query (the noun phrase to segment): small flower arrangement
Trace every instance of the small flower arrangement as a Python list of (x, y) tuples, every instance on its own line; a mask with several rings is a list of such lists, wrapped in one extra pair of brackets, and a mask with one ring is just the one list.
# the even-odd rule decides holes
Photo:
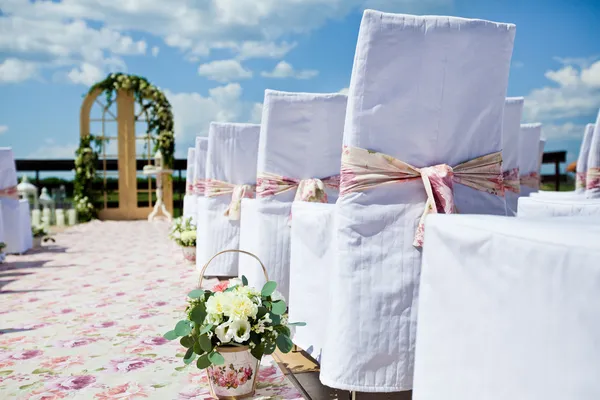
[(225, 359), (218, 349), (237, 347), (248, 347), (253, 357), (260, 361), (263, 355), (272, 354), (277, 347), (282, 353), (288, 353), (293, 347), (290, 326), (304, 326), (304, 323), (289, 323), (285, 299), (276, 289), (276, 282), (268, 281), (260, 291), (248, 286), (248, 280), (243, 276), (242, 279), (235, 278), (216, 285), (211, 292), (197, 289), (188, 294), (187, 319), (179, 321), (173, 329), (163, 336), (169, 340), (180, 338), (180, 344), (188, 349), (183, 358), (185, 364), (191, 364), (197, 357), (196, 366), (200, 369), (213, 368), (209, 369), (209, 379), (217, 379), (224, 374), (236, 374), (229, 383), (224, 381), (221, 383), (228, 385), (248, 379), (249, 372), (231, 367), (218, 369), (217, 367), (225, 364)]
[(196, 226), (192, 222), (191, 218), (184, 219), (182, 218), (178, 218), (173, 221), (173, 224), (169, 233), (169, 238), (174, 241), (178, 245), (182, 247), (196, 247)]
[(32, 226), (32, 236), (35, 238), (42, 238), (48, 235), (49, 232), (48, 232), (47, 228), (43, 225), (39, 225), (35, 226)]
[(0, 242), (0, 263), (3, 263), (5, 261), (5, 257), (6, 257), (3, 251), (6, 246), (7, 245), (3, 242)]

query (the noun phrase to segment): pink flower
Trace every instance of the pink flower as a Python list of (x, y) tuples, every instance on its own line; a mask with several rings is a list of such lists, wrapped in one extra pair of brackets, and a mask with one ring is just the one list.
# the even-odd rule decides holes
[(26, 398), (29, 400), (56, 400), (61, 399), (65, 397), (65, 394), (62, 393), (57, 391), (51, 391), (46, 389), (42, 389), (33, 392), (29, 394), (30, 395)]
[(63, 377), (48, 383), (48, 388), (56, 390), (70, 391), (73, 390), (80, 390), (92, 384), (96, 381), (96, 377), (89, 375), (77, 375), (73, 376)]
[(95, 328), (106, 328), (111, 327), (117, 324), (113, 321), (106, 321), (101, 323), (92, 325)]
[(25, 350), (25, 351), (14, 353), (10, 356), (11, 359), (18, 360), (27, 360), (38, 356), (44, 353), (40, 350)]
[(144, 388), (140, 386), (136, 383), (131, 382), (125, 384), (114, 387), (105, 392), (96, 394), (95, 396), (97, 399), (108, 400), (127, 400), (137, 398), (147, 398), (148, 396)]
[(62, 370), (66, 369), (74, 365), (83, 365), (83, 360), (79, 357), (61, 356), (63, 357), (56, 357), (46, 361), (41, 364), (44, 368)]
[(11, 366), (14, 365), (14, 362), (9, 360), (4, 360), (0, 361), (0, 369), (6, 368)]
[(213, 292), (222, 292), (228, 288), (229, 282), (230, 281), (224, 281), (215, 285), (212, 289)]
[(124, 348), (126, 353), (135, 354), (140, 354), (148, 352), (152, 350), (152, 347), (148, 346), (138, 345), (135, 345)]
[(188, 387), (183, 390), (179, 392), (178, 399), (181, 400), (204, 400), (210, 395), (209, 391), (205, 388), (200, 387), (196, 386), (191, 386), (193, 387)]
[(162, 345), (168, 342), (169, 341), (164, 338), (159, 336), (160, 337), (154, 337), (149, 339), (145, 339), (142, 343), (150, 345), (154, 345), (154, 346), (158, 345)]
[(110, 365), (112, 370), (116, 372), (129, 372), (135, 370), (140, 369), (154, 362), (153, 360), (149, 359), (135, 358), (128, 359), (114, 360), (110, 361)]
[(76, 339), (68, 341), (63, 341), (59, 342), (59, 347), (67, 348), (71, 348), (84, 346), (94, 342), (98, 340), (97, 339), (87, 338), (78, 338), (80, 339)]

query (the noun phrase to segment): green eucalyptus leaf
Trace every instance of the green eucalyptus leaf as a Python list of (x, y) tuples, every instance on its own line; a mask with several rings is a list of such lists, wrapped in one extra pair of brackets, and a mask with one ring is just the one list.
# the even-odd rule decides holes
[(291, 334), (290, 330), (287, 326), (279, 325), (275, 327), (275, 329), (278, 333), (283, 334), (289, 337)]
[(261, 291), (261, 295), (266, 297), (271, 295), (275, 290), (277, 286), (276, 282), (272, 281), (268, 281), (263, 287)]
[(195, 359), (196, 355), (193, 351), (193, 348), (189, 348), (184, 357), (184, 362), (187, 366), (189, 364)]
[(244, 286), (248, 286), (248, 281), (246, 277), (247, 276), (242, 275), (242, 282)]
[(186, 336), (190, 334), (192, 330), (192, 328), (190, 322), (191, 321), (183, 320), (177, 323), (174, 331), (177, 336)]
[(209, 359), (213, 365), (222, 365), (225, 363), (225, 359), (224, 358), (219, 352), (213, 352), (209, 354)]
[(199, 332), (200, 336), (201, 335), (205, 334), (212, 330), (213, 326), (212, 324), (208, 324), (210, 325), (205, 325)]
[(280, 315), (284, 314), (287, 309), (287, 305), (284, 301), (280, 300), (280, 301), (273, 302), (272, 305), (271, 311), (273, 314)]
[(205, 294), (204, 290), (200, 289), (195, 289), (188, 293), (188, 297), (192, 299), (197, 299), (204, 295)]
[(211, 365), (211, 362), (208, 357), (208, 354), (203, 354), (205, 355), (200, 356), (197, 361), (197, 364), (196, 364), (199, 369), (205, 369)]
[(278, 315), (271, 313), (270, 316), (270, 318), (272, 321), (271, 325), (276, 326), (274, 325), (279, 325), (281, 322), (281, 317)]
[(194, 341), (192, 337), (188, 336), (185, 336), (180, 339), (180, 344), (184, 347), (189, 349), (193, 347), (194, 343)]
[(290, 352), (293, 347), (293, 342), (288, 336), (281, 334), (277, 336), (276, 342), (277, 346), (282, 353), (286, 353)]
[(288, 323), (287, 326), (306, 326), (306, 322), (294, 322), (292, 323)]
[(264, 353), (264, 348), (265, 350), (263, 343), (261, 343), (253, 348), (252, 350), (251, 348), (251, 354), (258, 360), (260, 360), (262, 357)]
[(163, 337), (168, 340), (173, 340), (179, 337), (175, 332), (176, 331), (172, 330), (164, 334)]
[(198, 325), (201, 325), (206, 317), (207, 313), (206, 311), (206, 307), (204, 303), (200, 303), (193, 308), (190, 314), (191, 319)]
[(263, 316), (267, 314), (268, 311), (267, 308), (263, 306), (259, 306), (256, 318), (257, 320), (262, 318)]
[(203, 350), (198, 342), (195, 342), (193, 346), (193, 349), (196, 354), (201, 355), (205, 353), (205, 351)]
[(212, 351), (212, 343), (210, 338), (205, 334), (199, 337), (199, 342), (200, 346), (205, 352), (209, 352)]
[(273, 304), (269, 301), (263, 301), (262, 303), (264, 307), (265, 307), (269, 310), (271, 309), (272, 305)]
[(265, 347), (264, 354), (270, 355), (271, 354), (276, 350), (276, 342), (272, 341), (266, 341), (268, 342), (263, 342), (265, 343)]

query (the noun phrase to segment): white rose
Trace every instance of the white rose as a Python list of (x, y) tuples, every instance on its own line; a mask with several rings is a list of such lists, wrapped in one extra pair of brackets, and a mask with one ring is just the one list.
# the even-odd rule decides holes
[(241, 343), (245, 342), (245, 341), (249, 340), (250, 336), (250, 323), (246, 320), (234, 320), (231, 324), (228, 331), (233, 333), (233, 338), (236, 342)]
[[(246, 296), (235, 295), (231, 300), (229, 312), (228, 314), (231, 318), (236, 319), (246, 320), (250, 317), (254, 318), (258, 311), (258, 307), (251, 299)], [(234, 292), (228, 292), (229, 294)]]
[(208, 299), (206, 303), (206, 309), (208, 314), (222, 314), (229, 315), (229, 312), (232, 306), (231, 302), (231, 298), (223, 292), (217, 292)]
[(228, 287), (231, 287), (229, 288), (236, 286), (242, 286), (243, 284), (242, 280), (238, 278), (233, 278), (229, 280), (229, 284)]

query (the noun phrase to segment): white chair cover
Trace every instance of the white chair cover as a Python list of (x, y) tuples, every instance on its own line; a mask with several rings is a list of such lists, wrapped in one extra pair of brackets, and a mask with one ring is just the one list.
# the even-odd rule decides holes
[(566, 399), (593, 400), (600, 398), (598, 375), (600, 368), (600, 320), (597, 313), (600, 300), (600, 246), (600, 220), (573, 218), (542, 219), (506, 218), (487, 216), (437, 215), (427, 218), (420, 293), (413, 400), (483, 400), (529, 399), (560, 400)]
[[(418, 168), (443, 163), (453, 166), (480, 156), (501, 151), (503, 111), (515, 30), (514, 25), (450, 17), (415, 16), (390, 14), (367, 10), (362, 19), (350, 85), (343, 144), (385, 153)], [(339, 197), (336, 207), (337, 261), (331, 273), (331, 310), (322, 357), (320, 378), (325, 385), (336, 388), (368, 392), (386, 392), (411, 390), (412, 384), (418, 289), (422, 253), (412, 244), (419, 220), (425, 208), (426, 193), (422, 182), (417, 180), (399, 184), (391, 184)], [(456, 206), (461, 213), (505, 213), (505, 199), (455, 183), (454, 188)]]
[[(23, 253), (32, 247), (33, 241), (31, 227), (29, 204), (26, 199), (16, 199), (0, 196), (1, 209), (4, 238), (2, 241), (6, 244), (5, 253), (15, 253), (19, 254)], [(16, 188), (18, 181), (17, 182), (16, 168), (13, 153), (11, 148), (0, 148), (0, 189)]]
[[(585, 177), (587, 172), (587, 168), (591, 144), (594, 132), (594, 124), (587, 124), (585, 128), (576, 166), (576, 174)], [(546, 198), (550, 197), (563, 199), (572, 198), (585, 197), (585, 187), (578, 187), (573, 191), (558, 192), (556, 191), (541, 191), (532, 193), (531, 196), (536, 197), (541, 196)]]
[[(519, 141), (520, 123), (524, 101), (523, 97), (506, 98), (505, 104), (503, 122), (502, 137), (503, 151), (502, 149), (503, 165), (503, 171), (507, 173), (519, 168)], [(517, 211), (517, 202), (520, 194), (510, 190), (505, 191), (507, 215), (514, 216)]]
[[(204, 224), (203, 219), (207, 212), (204, 193), (206, 174), (206, 167), (208, 148), (208, 138), (204, 137), (196, 137), (195, 145), (194, 189), (196, 196), (196, 209), (195, 222), (197, 226), (197, 243), (204, 241), (204, 229), (200, 229), (199, 226)], [(200, 271), (204, 264), (199, 262), (202, 260), (207, 260), (207, 255), (202, 252), (205, 250), (204, 246), (196, 246), (196, 267)]]
[[(266, 90), (261, 123), (261, 134), (258, 159), (258, 173), (268, 173), (295, 179), (324, 178), (339, 175), (342, 141), (343, 124), (347, 97), (339, 94), (290, 93)], [(242, 230), (240, 248), (256, 254), (263, 262), (268, 270), (269, 278), (278, 283), (278, 289), (287, 299), (289, 295), (290, 269), (290, 229), (289, 222), (292, 203), (297, 190), (291, 190), (274, 196), (252, 200), (244, 199), (243, 203)], [(246, 275), (250, 284), (260, 288), (265, 282), (262, 269), (252, 260), (243, 256), (240, 260), (240, 275)], [(338, 192), (327, 188), (328, 202), (335, 202)]]
[[(539, 173), (539, 167), (540, 163), (539, 159), (541, 132), (543, 126), (539, 123), (534, 123), (530, 124), (521, 124), (519, 140), (519, 162), (521, 178), (533, 173)], [(528, 196), (533, 192), (535, 192), (539, 190), (529, 186), (521, 184), (521, 196)]]
[(600, 199), (570, 198), (564, 199), (560, 198), (528, 197), (523, 197), (519, 199), (518, 212), (518, 217), (548, 217), (588, 215), (600, 215)]
[[(596, 199), (600, 199), (600, 110), (594, 127), (594, 132), (590, 146), (590, 150), (588, 160), (588, 173), (586, 179), (586, 198)], [(590, 188), (591, 178), (590, 173), (589, 175), (590, 170), (596, 171), (595, 178), (593, 184), (593, 188)]]
[[(224, 123), (214, 123), (210, 125), (208, 140), (208, 151), (206, 169), (206, 177), (236, 185), (246, 184), (254, 185), (256, 181), (256, 168), (260, 129), (260, 125), (254, 124)], [(240, 221), (230, 219), (224, 215), (232, 199), (231, 194), (214, 197), (205, 197), (206, 209), (200, 211), (205, 213), (204, 217), (199, 218), (203, 224), (197, 228), (202, 231), (203, 242), (196, 245), (205, 247), (199, 253), (204, 255), (205, 259), (197, 260), (198, 264), (203, 265), (207, 262), (208, 258), (223, 250), (239, 248), (240, 232)], [(238, 253), (229, 253), (216, 258), (210, 265), (206, 273), (207, 276), (238, 276)]]
[(329, 295), (330, 280), (329, 273), (335, 261), (334, 225), (335, 205), (331, 204), (300, 202), (294, 202), (292, 206), (293, 222), (291, 226), (291, 252), (290, 275), (289, 316), (290, 321), (301, 321), (306, 322), (306, 326), (296, 330), (294, 337), (294, 343), (307, 352), (316, 360), (320, 360), (321, 353), (325, 340), (324, 329), (331, 314)]
[(194, 187), (193, 185), (195, 177), (194, 173), (195, 171), (195, 148), (188, 148), (187, 159), (186, 182), (186, 190), (184, 198), (183, 211), (183, 217), (187, 219), (188, 218), (192, 218), (195, 223), (196, 207), (196, 201), (197, 197), (194, 191)]

